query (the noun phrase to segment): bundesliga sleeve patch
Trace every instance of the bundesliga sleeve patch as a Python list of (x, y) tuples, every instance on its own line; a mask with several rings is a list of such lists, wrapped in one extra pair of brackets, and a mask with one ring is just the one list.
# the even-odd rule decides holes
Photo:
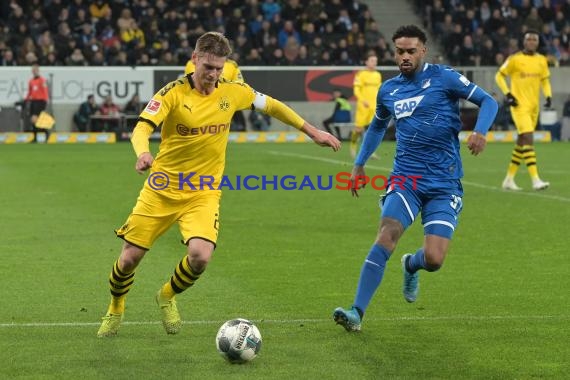
[(147, 105), (145, 109), (146, 112), (152, 115), (154, 115), (159, 111), (161, 104), (161, 102), (154, 99), (151, 99)]

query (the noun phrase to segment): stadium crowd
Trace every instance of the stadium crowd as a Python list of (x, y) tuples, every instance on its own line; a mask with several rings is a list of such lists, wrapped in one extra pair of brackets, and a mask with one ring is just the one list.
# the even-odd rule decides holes
[[(235, 53), (231, 58), (244, 65), (362, 65), (368, 52), (373, 49), (379, 58), (379, 65), (394, 65), (393, 52), (390, 43), (381, 32), (381, 20), (375, 20), (364, 1), (355, 0), (119, 0), (5, 0), (0, 6), (0, 66), (27, 65), (37, 61), (44, 66), (63, 65), (86, 66), (119, 65), (170, 65), (183, 66), (189, 58), (197, 37), (209, 29), (224, 32), (232, 42)], [(417, 12), (423, 17), (425, 27), (432, 32), (445, 53), (443, 60), (455, 65), (498, 66), (509, 55), (521, 48), (521, 31), (533, 29), (541, 33), (541, 52), (546, 55), (552, 65), (570, 65), (570, 0), (414, 0)]]
[(243, 65), (357, 65), (362, 63), (367, 52), (372, 49), (379, 55), (381, 64), (394, 64), (391, 50), (366, 4), (358, 0), (202, 0), (98, 0), (94, 1), (74, 0), (5, 0), (0, 7), (0, 66), (27, 65), (38, 61), (42, 66), (65, 65), (84, 66), (121, 65), (184, 65), (190, 57), (197, 38), (207, 30), (223, 32), (233, 43), (234, 54), (231, 58)]
[(570, 66), (570, 0), (488, 0), (484, 1), (470, 0), (415, 0), (415, 8), (423, 16), (424, 26), (434, 34), (443, 48), (448, 61), (453, 65), (500, 66), (506, 57), (522, 48), (521, 38), (523, 31), (532, 30), (539, 32), (541, 41), (539, 51), (547, 57), (551, 66)]

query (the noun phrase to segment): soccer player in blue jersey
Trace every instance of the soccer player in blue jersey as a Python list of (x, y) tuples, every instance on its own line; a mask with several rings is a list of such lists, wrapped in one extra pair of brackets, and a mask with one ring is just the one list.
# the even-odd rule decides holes
[(463, 191), (460, 179), (463, 175), (458, 134), (461, 129), (458, 100), (465, 99), (479, 106), (480, 110), (474, 130), (467, 139), (467, 147), (474, 156), (482, 152), (486, 144), (485, 136), (494, 121), (498, 106), (493, 97), (459, 73), (446, 66), (424, 63), (427, 36), (421, 29), (413, 25), (399, 27), (392, 37), (395, 47), (395, 57), (401, 74), (383, 83), (378, 93), (375, 116), (364, 138), (361, 150), (356, 158), (351, 178), (353, 196), (357, 196), (365, 177), (364, 164), (380, 144), (390, 119), (395, 119), (397, 144), (392, 176), (401, 176), (406, 179), (390, 183), (382, 200), (382, 216), (377, 237), (364, 261), (352, 307), (347, 309), (339, 307), (333, 313), (334, 320), (348, 331), (360, 331), (363, 316), (375, 292), (382, 280), (386, 264), (404, 231), (412, 224), (420, 212), (424, 229), (424, 242), (415, 254), (404, 254), (401, 261), (404, 275), (403, 294), (407, 302), (416, 302), (419, 286), (419, 270), (434, 272), (442, 267), (462, 206)]

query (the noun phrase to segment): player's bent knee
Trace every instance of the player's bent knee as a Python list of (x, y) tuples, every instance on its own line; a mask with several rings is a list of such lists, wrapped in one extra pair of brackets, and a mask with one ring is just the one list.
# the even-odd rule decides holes
[(444, 255), (429, 255), (426, 251), (425, 258), (425, 269), (429, 272), (434, 272), (440, 270), (443, 265), (444, 259)]
[(190, 247), (188, 254), (188, 262), (191, 269), (197, 273), (203, 272), (206, 268), (211, 258), (212, 254), (212, 250), (206, 247)]
[(439, 270), (443, 265), (443, 263), (430, 263), (426, 262), (426, 271), (431, 272), (435, 272)]

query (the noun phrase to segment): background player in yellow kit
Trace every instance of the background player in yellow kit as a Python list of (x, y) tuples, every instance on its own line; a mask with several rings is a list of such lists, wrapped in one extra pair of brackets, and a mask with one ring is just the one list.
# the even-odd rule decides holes
[[(236, 61), (230, 59), (226, 59), (220, 78), (221, 79), (229, 81), (244, 82), (244, 79), (238, 64)], [(187, 63), (185, 67), (184, 74), (187, 75), (195, 71), (196, 66), (191, 58)]]
[[(196, 67), (193, 74), (169, 83), (152, 98), (140, 116), (131, 140), (137, 157), (135, 168), (139, 173), (152, 169), (128, 220), (115, 233), (125, 241), (120, 256), (114, 264), (109, 279), (110, 283), (111, 301), (98, 332), (98, 338), (117, 335), (125, 308), (125, 297), (133, 284), (136, 267), (157, 238), (177, 221), (184, 242), (187, 246), (187, 253), (176, 267), (170, 280), (163, 285), (156, 295), (156, 301), (161, 311), (163, 326), (168, 334), (178, 334), (182, 324), (174, 297), (193, 285), (204, 271), (213, 253), (218, 236), (220, 191), (201, 186), (201, 179), (207, 175), (213, 188), (218, 188), (223, 174), (231, 118), (235, 111), (248, 108), (262, 111), (304, 132), (317, 144), (330, 147), (336, 151), (341, 147), (338, 139), (308, 123), (282, 102), (255, 91), (245, 83), (219, 81), (227, 57), (231, 52), (229, 41), (219, 32), (207, 32), (198, 39), (192, 58)], [(160, 151), (155, 160), (149, 149), (149, 137), (154, 129), (162, 124)]]
[[(496, 74), (495, 79), (498, 86), (506, 97), (518, 134), (517, 142), (513, 151), (507, 173), (502, 185), (504, 190), (522, 190), (515, 182), (514, 178), (523, 159), (531, 177), (533, 190), (544, 190), (551, 184), (540, 179), (538, 172), (536, 155), (533, 143), (533, 133), (537, 125), (540, 99), (540, 87), (546, 99), (545, 107), (550, 107), (552, 94), (551, 86), (549, 78), (550, 74), (546, 57), (538, 53), (539, 37), (538, 31), (527, 31), (524, 35), (523, 45), (524, 49), (507, 58)], [(510, 77), (510, 90), (505, 78)]]
[(352, 157), (355, 158), (358, 148), (358, 141), (364, 131), (368, 126), (374, 117), (376, 101), (376, 97), (382, 81), (381, 75), (376, 69), (378, 59), (375, 54), (369, 54), (366, 59), (365, 64), (365, 69), (358, 71), (355, 76), (353, 86), (354, 94), (357, 100), (355, 116), (355, 127), (351, 134), (350, 151)]

